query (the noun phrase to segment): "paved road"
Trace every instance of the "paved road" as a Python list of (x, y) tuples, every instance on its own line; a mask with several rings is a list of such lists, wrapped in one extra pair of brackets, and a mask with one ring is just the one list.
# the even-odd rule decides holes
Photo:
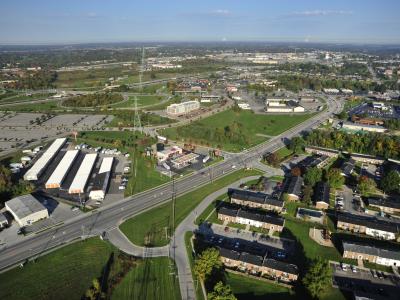
[[(147, 191), (124, 199), (120, 201), (103, 207), (81, 216), (69, 220), (58, 227), (50, 229), (46, 231), (28, 236), (23, 240), (11, 244), (7, 244), (0, 248), (0, 270), (15, 265), (28, 258), (38, 256), (49, 249), (66, 243), (77, 238), (101, 234), (104, 230), (108, 231), (116, 228), (121, 220), (129, 218), (170, 200), (172, 195), (172, 182)], [(328, 97), (328, 109), (320, 114), (315, 116), (272, 139), (242, 152), (241, 154), (225, 160), (218, 164), (203, 169), (176, 181), (175, 188), (177, 195), (183, 194), (196, 189), (210, 182), (211, 178), (215, 179), (226, 175), (246, 166), (255, 159), (259, 159), (265, 152), (272, 152), (280, 148), (284, 145), (282, 140), (291, 138), (304, 131), (310, 130), (317, 127), (334, 113), (340, 112), (342, 108), (342, 104), (337, 101), (332, 97)]]

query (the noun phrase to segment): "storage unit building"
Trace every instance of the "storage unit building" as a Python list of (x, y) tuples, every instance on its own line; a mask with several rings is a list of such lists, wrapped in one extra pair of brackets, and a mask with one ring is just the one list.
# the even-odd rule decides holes
[(73, 180), (69, 188), (69, 193), (72, 194), (77, 194), (84, 193), (84, 190), (88, 180), (91, 173), (97, 157), (97, 153), (92, 153), (90, 154), (86, 154)]
[(111, 172), (114, 160), (114, 157), (104, 157), (101, 164), (99, 171), (95, 178), (93, 187), (89, 194), (89, 198), (93, 200), (104, 200), (105, 196), (109, 183), (111, 175)]
[(66, 143), (67, 139), (65, 138), (59, 138), (54, 141), (50, 146), (43, 154), (35, 163), (26, 173), (24, 176), (24, 180), (32, 181), (34, 180), (38, 180), (38, 179), (44, 170), (56, 155), (65, 143)]
[(49, 217), (47, 208), (40, 203), (35, 197), (30, 194), (14, 198), (4, 203), (7, 210), (11, 213), (16, 221), (21, 227), (29, 225), (39, 220), (44, 219)]
[(79, 150), (71, 150), (66, 152), (62, 159), (50, 177), (47, 181), (45, 185), (46, 189), (55, 188), (60, 188), (62, 183), (71, 167), (77, 156), (79, 152)]

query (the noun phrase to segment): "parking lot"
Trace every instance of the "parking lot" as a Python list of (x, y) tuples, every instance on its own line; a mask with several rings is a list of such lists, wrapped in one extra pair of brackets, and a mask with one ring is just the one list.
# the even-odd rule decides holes
[(349, 187), (345, 185), (343, 185), (341, 190), (336, 191), (335, 200), (335, 205), (336, 209), (340, 210), (344, 210), (348, 212), (350, 212), (354, 214), (358, 214), (363, 211), (362, 210), (362, 206), (363, 204), (361, 198), (358, 194), (353, 192), (353, 190)]
[(349, 113), (350, 117), (353, 115), (365, 115), (369, 117), (379, 118), (398, 119), (400, 118), (400, 107), (398, 106), (386, 105), (390, 108), (387, 110), (383, 110), (375, 108), (374, 108), (368, 103), (364, 103), (360, 105), (353, 108)]
[(333, 286), (346, 290), (349, 290), (361, 294), (365, 293), (371, 296), (382, 296), (386, 299), (399, 299), (400, 278), (393, 274), (362, 268), (356, 267), (356, 270), (352, 269), (350, 265), (341, 265), (338, 263), (331, 262), (331, 266), (333, 270)]
[(67, 114), (65, 115), (48, 115), (37, 113), (10, 113), (6, 114), (2, 113), (0, 116), (0, 155), (2, 151), (10, 151), (16, 148), (21, 148), (28, 147), (32, 144), (36, 144), (46, 140), (47, 139), (71, 132), (76, 131), (97, 129), (103, 127), (108, 122), (112, 120), (113, 116), (101, 115)]

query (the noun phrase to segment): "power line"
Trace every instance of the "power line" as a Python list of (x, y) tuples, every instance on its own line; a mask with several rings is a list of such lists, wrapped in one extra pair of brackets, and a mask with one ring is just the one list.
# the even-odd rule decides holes
[[(137, 100), (138, 102), (137, 95), (135, 95), (134, 98), (134, 108), (135, 112), (134, 121), (134, 128), (142, 133), (142, 127), (139, 110), (138, 111), (138, 107)], [(143, 89), (142, 84), (142, 80), (144, 68), (144, 47), (142, 47), (141, 63), (139, 69), (139, 93), (141, 93)]]

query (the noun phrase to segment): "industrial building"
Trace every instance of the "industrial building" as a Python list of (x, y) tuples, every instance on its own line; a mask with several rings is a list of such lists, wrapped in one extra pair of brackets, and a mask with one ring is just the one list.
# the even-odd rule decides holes
[(193, 111), (200, 109), (200, 102), (196, 100), (192, 100), (194, 101), (188, 101), (180, 103), (175, 103), (168, 106), (166, 110), (167, 114), (171, 116), (177, 116), (184, 115)]
[(46, 207), (41, 204), (35, 197), (30, 194), (14, 198), (4, 203), (7, 210), (11, 213), (18, 224), (22, 227), (30, 225), (35, 222), (49, 217), (48, 211)]
[(68, 190), (69, 194), (79, 194), (84, 193), (84, 190), (97, 158), (97, 153), (89, 153), (91, 154), (86, 154)]
[(100, 201), (104, 200), (105, 196), (109, 183), (111, 175), (112, 165), (113, 167), (114, 158), (112, 157), (104, 157), (101, 164), (99, 171), (94, 180), (94, 185), (91, 190), (89, 194), (89, 199), (94, 200)]
[(268, 112), (286, 113), (293, 112), (303, 112), (305, 111), (304, 107), (300, 106), (297, 101), (293, 100), (285, 99), (279, 99), (271, 98), (273, 99), (268, 99), (266, 102), (266, 106), (265, 111)]
[(79, 150), (71, 150), (66, 152), (62, 159), (50, 177), (47, 181), (45, 185), (46, 189), (55, 188), (60, 188), (62, 183), (71, 167), (73, 164), (77, 156), (78, 156)]
[(43, 154), (35, 163), (26, 173), (24, 176), (24, 180), (33, 181), (38, 179), (45, 169), (54, 158), (59, 151), (66, 142), (68, 140), (65, 138), (59, 138), (54, 141), (50, 146)]

